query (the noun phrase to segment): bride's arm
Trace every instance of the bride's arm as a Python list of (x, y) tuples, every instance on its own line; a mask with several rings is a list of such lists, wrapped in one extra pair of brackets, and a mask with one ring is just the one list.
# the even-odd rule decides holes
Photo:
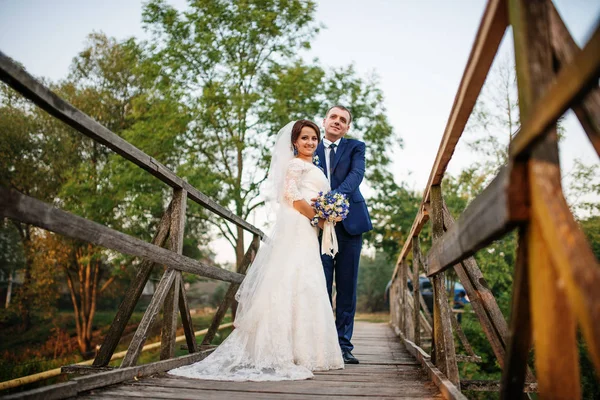
[[(285, 180), (284, 197), (293, 208), (310, 220), (312, 220), (316, 214), (315, 210), (313, 208), (302, 196), (299, 189), (299, 183), (304, 167), (304, 162), (299, 160), (292, 160), (290, 163), (286, 172)], [(322, 229), (324, 220), (320, 220), (319, 225)]]

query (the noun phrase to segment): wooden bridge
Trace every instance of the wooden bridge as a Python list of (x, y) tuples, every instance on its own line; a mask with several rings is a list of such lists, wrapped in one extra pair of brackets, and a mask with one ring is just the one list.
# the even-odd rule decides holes
[[(317, 374), (314, 380), (276, 383), (228, 383), (190, 380), (165, 376), (167, 370), (203, 359), (211, 351), (210, 344), (248, 267), (265, 235), (257, 228), (228, 211), (158, 162), (55, 95), (10, 59), (0, 52), (0, 79), (52, 115), (144, 169), (173, 189), (173, 197), (158, 226), (151, 244), (48, 205), (9, 188), (0, 187), (0, 215), (143, 259), (91, 368), (71, 367), (67, 371), (85, 370), (87, 375), (35, 390), (8, 395), (4, 398), (64, 398), (78, 396), (93, 398), (137, 397), (152, 398), (297, 398), (364, 397), (465, 399), (460, 390), (499, 390), (503, 399), (522, 398), (524, 392), (538, 391), (544, 399), (576, 399), (581, 397), (576, 332), (580, 326), (596, 371), (600, 372), (600, 270), (596, 259), (567, 206), (560, 183), (555, 122), (569, 108), (573, 109), (596, 151), (600, 154), (600, 30), (598, 26), (583, 49), (577, 47), (550, 0), (490, 0), (487, 5), (417, 214), (393, 274), (390, 301), (390, 325), (358, 323), (354, 341), (361, 364), (338, 371)], [(521, 122), (520, 130), (511, 141), (509, 162), (455, 222), (444, 204), (441, 180), (477, 99), (506, 29), (511, 26), (515, 48)], [(226, 271), (181, 255), (186, 204), (189, 199), (254, 235), (237, 272)], [(476, 382), (460, 380), (457, 362), (479, 362), (449, 308), (443, 272), (453, 267), (471, 301), (474, 310), (503, 370), (501, 382)], [(515, 229), (519, 231), (518, 256), (515, 270), (511, 319), (507, 324), (472, 255), (496, 239)], [(197, 344), (181, 276), (182, 271), (232, 283), (201, 344)], [(119, 368), (107, 367), (154, 265), (167, 267)], [(163, 308), (160, 362), (136, 366), (150, 328)], [(433, 315), (424, 307), (418, 284), (409, 293), (407, 279), (417, 282), (422, 270), (432, 279), (434, 291)], [(174, 358), (177, 315), (181, 315), (189, 355)], [(432, 220), (433, 246), (427, 255), (421, 254), (419, 235), (426, 221)], [(532, 346), (535, 350), (535, 376), (526, 365)], [(468, 354), (455, 354), (455, 336), (461, 341)]]

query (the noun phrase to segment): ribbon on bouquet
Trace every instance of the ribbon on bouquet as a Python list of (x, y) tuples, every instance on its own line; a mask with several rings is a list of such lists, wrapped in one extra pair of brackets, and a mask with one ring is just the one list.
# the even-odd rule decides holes
[(338, 252), (338, 245), (337, 236), (335, 231), (333, 222), (325, 221), (324, 225), (322, 238), (321, 249), (323, 255), (328, 255), (334, 257)]

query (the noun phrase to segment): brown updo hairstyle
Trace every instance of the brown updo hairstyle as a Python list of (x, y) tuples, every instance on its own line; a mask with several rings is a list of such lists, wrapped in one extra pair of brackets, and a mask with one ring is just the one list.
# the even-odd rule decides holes
[(292, 129), (291, 139), (292, 147), (293, 147), (299, 136), (301, 132), (303, 127), (309, 127), (313, 129), (316, 133), (319, 142), (321, 140), (319, 127), (313, 121), (302, 119), (297, 121), (294, 125)]

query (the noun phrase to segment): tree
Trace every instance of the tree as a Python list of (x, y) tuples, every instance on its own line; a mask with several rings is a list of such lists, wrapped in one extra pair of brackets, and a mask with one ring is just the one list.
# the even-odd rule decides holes
[[(0, 83), (0, 165), (0, 185), (47, 202), (55, 203), (59, 189), (66, 179), (65, 171), (69, 171), (73, 158), (75, 145), (64, 127), (46, 113), (28, 102), (6, 85)], [(28, 330), (31, 325), (31, 314), (37, 294), (33, 291), (34, 283), (32, 279), (34, 258), (35, 254), (33, 240), (35, 228), (31, 225), (12, 221), (20, 240), (23, 250), (24, 283), (15, 295), (16, 305), (20, 311), (22, 330)]]
[[(357, 77), (352, 66), (327, 72), (317, 64), (307, 65), (296, 58), (297, 51), (310, 46), (310, 41), (319, 30), (314, 21), (315, 2), (311, 1), (290, 0), (276, 2), (265, 0), (235, 2), (225, 1), (190, 1), (188, 11), (179, 12), (161, 0), (153, 0), (146, 5), (143, 14), (146, 28), (153, 33), (154, 59), (163, 71), (162, 79), (172, 82), (182, 91), (182, 104), (190, 110), (191, 118), (181, 142), (186, 161), (182, 169), (191, 183), (242, 218), (247, 219), (252, 212), (263, 205), (259, 190), (265, 178), (273, 136), (288, 120), (324, 115), (328, 105), (342, 102), (352, 109), (355, 117), (352, 133), (368, 142), (369, 157), (380, 161), (379, 168), (389, 163), (385, 143), (396, 141), (381, 104), (382, 96), (375, 79), (364, 80)], [(235, 250), (238, 264), (245, 251), (243, 230), (212, 216), (204, 215)], [(374, 163), (369, 170), (375, 179), (387, 172), (376, 173)]]

